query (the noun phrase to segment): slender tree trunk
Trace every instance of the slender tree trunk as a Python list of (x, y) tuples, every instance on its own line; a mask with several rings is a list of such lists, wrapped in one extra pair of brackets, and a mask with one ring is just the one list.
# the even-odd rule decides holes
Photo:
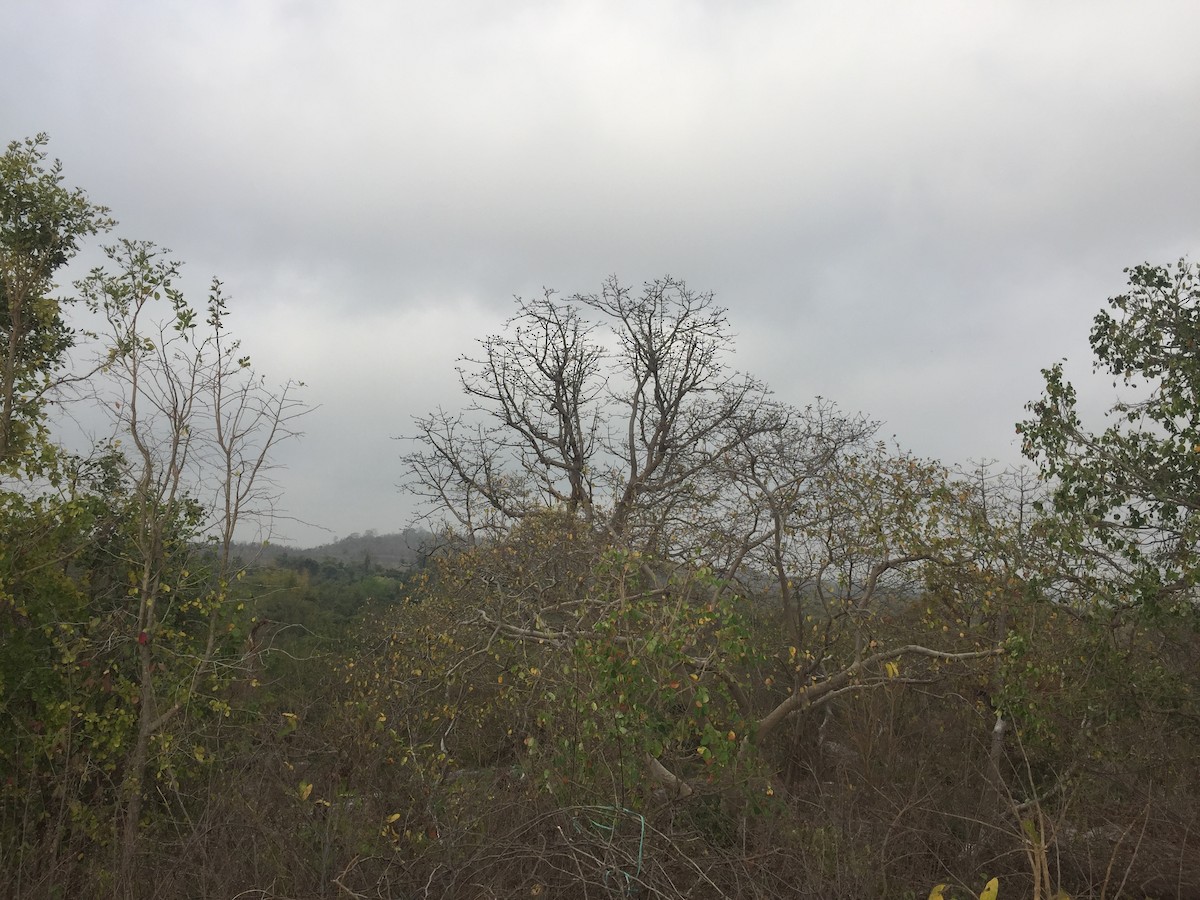
[(149, 747), (156, 725), (157, 712), (155, 708), (152, 677), (152, 660), (148, 643), (141, 643), (138, 649), (140, 674), (138, 728), (133, 749), (130, 755), (124, 784), (125, 808), (121, 840), (119, 889), (127, 896), (131, 896), (138, 854), (145, 778), (149, 755)]
[(8, 284), (7, 288), (10, 293), (9, 300), (9, 335), (3, 365), (0, 369), (0, 399), (2, 403), (0, 410), (0, 461), (6, 460), (10, 452), (13, 417), (15, 413), (15, 387), (21, 336), (23, 328), (22, 319), (22, 305), (20, 299), (19, 286)]

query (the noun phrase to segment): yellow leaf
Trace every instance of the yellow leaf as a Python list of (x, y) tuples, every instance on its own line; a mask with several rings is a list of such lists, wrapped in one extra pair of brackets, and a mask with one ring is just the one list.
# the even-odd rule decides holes
[(394, 813), (387, 817), (386, 822), (389, 824), (393, 823), (400, 819), (402, 814), (398, 813)]
[(996, 900), (998, 892), (998, 878), (992, 877), (987, 883), (979, 896), (979, 900)]
[(302, 781), (299, 786), (298, 795), (301, 801), (307, 801), (311, 795), (313, 790), (313, 785), (310, 783)]
[(946, 884), (939, 884), (934, 886), (929, 895), (928, 900), (945, 900), (944, 891), (947, 886)]
[(897, 678), (899, 675), (899, 665), (894, 661), (890, 661), (885, 664), (886, 673), (889, 678)]

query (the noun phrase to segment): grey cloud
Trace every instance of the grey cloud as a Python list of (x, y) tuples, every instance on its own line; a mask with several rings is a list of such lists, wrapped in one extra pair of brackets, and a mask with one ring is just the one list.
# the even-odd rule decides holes
[(1017, 458), (1011, 424), (1038, 389), (1037, 369), (1064, 355), (1086, 362), (1086, 326), (1104, 298), (1122, 288), (1121, 267), (1146, 260), (1167, 262), (1199, 246), (1200, 60), (1192, 49), (1200, 8), (1180, 3), (835, 4), (561, 3), (76, 3), (54, 0), (13, 10), (0, 49), (21, 77), (0, 83), (0, 121), (9, 139), (47, 129), (71, 179), (114, 208), (125, 234), (155, 238), (187, 261), (193, 277), (222, 276), (246, 325), (244, 341), (276, 374), (304, 377), (322, 402), (305, 445), (291, 452), (289, 507), (338, 531), (394, 527), (405, 502), (389, 488), (399, 475), (393, 436), (433, 399), (454, 401), (453, 359), (509, 314), (514, 293), (593, 291), (610, 272), (631, 283), (670, 272), (718, 295), (740, 336), (737, 366), (755, 371), (795, 403), (820, 393), (885, 420), (901, 441), (928, 455)]

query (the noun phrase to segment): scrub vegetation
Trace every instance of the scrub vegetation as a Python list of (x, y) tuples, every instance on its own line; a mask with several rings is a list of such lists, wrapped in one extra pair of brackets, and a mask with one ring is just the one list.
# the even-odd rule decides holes
[[(217, 280), (199, 304), (183, 293), (177, 263), (151, 243), (117, 240), (100, 265), (61, 296), (54, 280), (86, 241), (114, 228), (107, 211), (67, 184), (41, 137), (10, 144), (0, 164), (0, 880), (6, 897), (791, 897), (1091, 898), (1200, 897), (1200, 604), (1197, 599), (1200, 476), (1200, 268), (1187, 263), (1129, 268), (1129, 289), (1095, 316), (1090, 345), (1116, 399), (1103, 422), (1084, 422), (1074, 388), (1054, 366), (1020, 424), (1027, 469), (952, 468), (880, 441), (876, 423), (822, 398), (797, 408), (736, 367), (730, 323), (715, 298), (671, 277), (633, 289), (612, 278), (594, 294), (521, 300), (503, 332), (482, 338), (460, 361), (463, 408), (414, 416), (399, 468), (422, 516), (403, 536), (364, 535), (304, 553), (243, 540), (274, 514), (273, 453), (303, 426), (302, 384), (267, 380), (227, 329), (227, 301)], [(66, 444), (60, 424), (103, 414), (87, 447)]]

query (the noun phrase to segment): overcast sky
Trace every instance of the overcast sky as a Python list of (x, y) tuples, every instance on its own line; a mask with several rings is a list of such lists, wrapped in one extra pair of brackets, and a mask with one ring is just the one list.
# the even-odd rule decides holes
[(1200, 255), (1200, 2), (1170, 2), (692, 2), (180, 0), (6, 2), (0, 39), (0, 137), (6, 142), (46, 131), (70, 182), (113, 209), (121, 236), (151, 239), (172, 249), (200, 290), (216, 274), (232, 296), (232, 326), (260, 368), (276, 379), (302, 378), (315, 411), (303, 442), (285, 451), (285, 510), (327, 531), (284, 521), (280, 536), (304, 546), (369, 528), (393, 532), (408, 524), (412, 504), (395, 488), (409, 416), (457, 403), (454, 361), (512, 313), (514, 294), (593, 292), (610, 273), (633, 285), (669, 273), (717, 296), (738, 335), (735, 365), (766, 380), (781, 398), (801, 405), (818, 394), (885, 422), (881, 434), (920, 454), (949, 462), (1020, 459), (1013, 425), (1040, 390), (1040, 369), (1065, 356), (1078, 379), (1091, 370), (1086, 337), (1092, 315), (1125, 284), (1123, 267)]

